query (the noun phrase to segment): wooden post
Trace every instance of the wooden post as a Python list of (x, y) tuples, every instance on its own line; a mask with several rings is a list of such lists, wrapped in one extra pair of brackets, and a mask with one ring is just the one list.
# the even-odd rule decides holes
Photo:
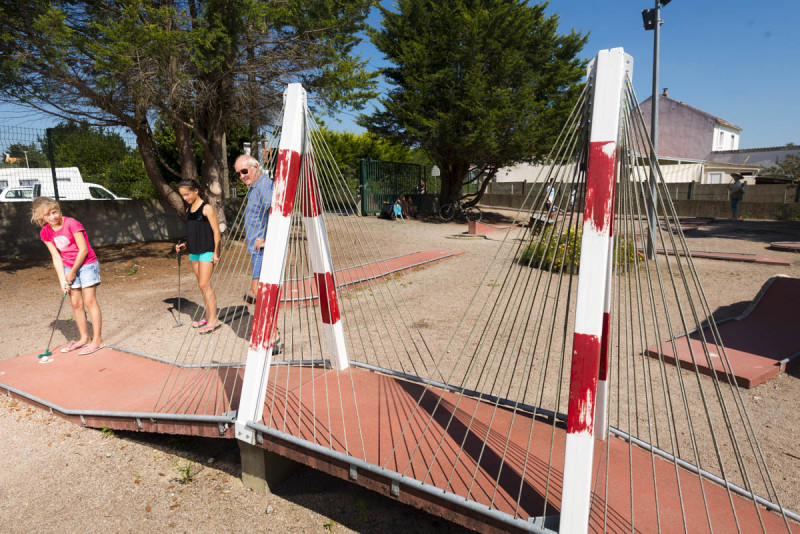
[(624, 77), (632, 61), (621, 48), (600, 51), (591, 68), (589, 81), (594, 87), (583, 228), (580, 263), (583, 267), (579, 274), (571, 371), (563, 486), (560, 521), (560, 533), (582, 533), (588, 531), (594, 445), (595, 408), (603, 340), (603, 325), (609, 323), (606, 305), (608, 293), (613, 215), (614, 186), (616, 178), (616, 154), (621, 101)]
[(261, 418), (272, 357), (274, 332), (276, 328), (291, 221), (301, 163), (305, 130), (306, 93), (300, 84), (290, 84), (284, 94), (285, 109), (274, 182), (269, 221), (265, 238), (265, 251), (258, 284), (251, 336), (246, 362), (239, 408), (235, 428), (237, 438), (251, 444), (255, 443), (255, 433), (246, 427), (247, 423)]

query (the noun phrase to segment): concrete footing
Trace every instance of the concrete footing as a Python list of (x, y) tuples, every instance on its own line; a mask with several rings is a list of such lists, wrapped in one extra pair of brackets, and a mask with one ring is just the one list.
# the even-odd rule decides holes
[(261, 448), (238, 440), (242, 467), (242, 481), (245, 486), (261, 493), (269, 493), (292, 475), (301, 466), (294, 461)]

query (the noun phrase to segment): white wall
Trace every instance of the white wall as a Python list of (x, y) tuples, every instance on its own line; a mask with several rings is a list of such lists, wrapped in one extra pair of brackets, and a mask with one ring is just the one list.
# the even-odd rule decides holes
[(712, 143), (712, 151), (734, 150), (738, 149), (740, 133), (739, 131), (723, 125), (717, 124), (714, 129), (714, 137)]

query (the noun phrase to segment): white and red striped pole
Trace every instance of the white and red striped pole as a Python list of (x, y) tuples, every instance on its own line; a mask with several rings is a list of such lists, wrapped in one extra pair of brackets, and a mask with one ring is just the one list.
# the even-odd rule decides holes
[[(609, 251), (607, 260), (606, 281), (603, 312), (599, 367), (598, 372), (597, 393), (595, 407), (595, 416), (594, 439), (599, 440), (605, 440), (607, 436), (608, 408), (608, 384), (610, 336), (611, 302), (613, 286), (613, 223), (610, 228), (608, 241)], [(616, 180), (612, 180), (612, 189), (611, 220), (614, 221), (615, 211), (614, 200), (616, 196)]]
[(246, 362), (239, 407), (235, 428), (237, 439), (255, 444), (255, 434), (245, 426), (250, 421), (256, 422), (261, 418), (272, 357), (274, 332), (276, 328), (292, 214), (300, 170), (305, 134), (306, 93), (300, 84), (290, 84), (284, 93), (285, 105), (269, 218), (264, 248), (265, 252), (259, 277), (251, 336)]
[(594, 446), (594, 419), (604, 319), (607, 315), (606, 300), (609, 277), (614, 186), (616, 178), (616, 156), (621, 100), (626, 65), (630, 65), (630, 59), (621, 48), (600, 51), (593, 64), (594, 87), (581, 251), (570, 384), (562, 498), (559, 531), (563, 533), (582, 533), (588, 531)]
[(320, 207), (320, 199), (313, 153), (309, 152), (305, 155), (303, 168), (304, 174), (301, 194), (304, 226), (307, 234), (310, 257), (319, 296), (323, 335), (330, 354), (333, 367), (337, 370), (344, 370), (349, 366), (340, 314), (329, 244), (326, 230)]

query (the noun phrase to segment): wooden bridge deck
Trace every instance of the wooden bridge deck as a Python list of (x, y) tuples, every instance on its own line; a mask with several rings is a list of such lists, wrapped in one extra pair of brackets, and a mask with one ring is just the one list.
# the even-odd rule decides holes
[[(479, 530), (513, 530), (531, 517), (541, 515), (547, 500), (546, 515), (557, 515), (561, 489), (565, 434), (562, 424), (451, 392), (425, 386), (419, 382), (354, 366), (339, 372), (317, 366), (273, 366), (262, 420), (253, 427), (271, 429), (261, 434), (263, 447), (343, 478), (354, 478), (346, 457), (377, 467), (369, 473), (360, 470), (355, 482), (389, 494), (393, 481), (399, 481), (396, 498)], [(110, 347), (88, 356), (55, 353), (55, 361), (39, 365), (36, 353), (0, 361), (0, 391), (52, 410), (55, 414), (90, 427), (234, 438), (228, 405), (236, 406), (242, 371), (239, 367), (180, 368), (163, 361)], [(590, 531), (603, 531), (605, 521), (608, 531), (683, 532), (683, 516), (693, 532), (709, 532), (698, 476), (675, 465), (619, 438), (613, 436), (607, 442), (596, 442)], [(715, 532), (736, 531), (732, 500), (741, 532), (761, 531), (759, 513), (768, 532), (787, 532), (783, 518), (737, 495), (730, 495), (719, 485), (704, 479), (702, 483)], [(506, 525), (479, 513), (481, 509), (495, 509), (521, 520)], [(183, 384), (178, 395), (162, 391), (168, 381)], [(168, 412), (158, 413), (155, 406), (170, 408)], [(315, 445), (306, 449), (298, 439)], [(658, 513), (655, 506), (655, 490), (658, 494)], [(479, 505), (470, 507), (463, 497)], [(456, 499), (442, 499), (445, 492)]]

